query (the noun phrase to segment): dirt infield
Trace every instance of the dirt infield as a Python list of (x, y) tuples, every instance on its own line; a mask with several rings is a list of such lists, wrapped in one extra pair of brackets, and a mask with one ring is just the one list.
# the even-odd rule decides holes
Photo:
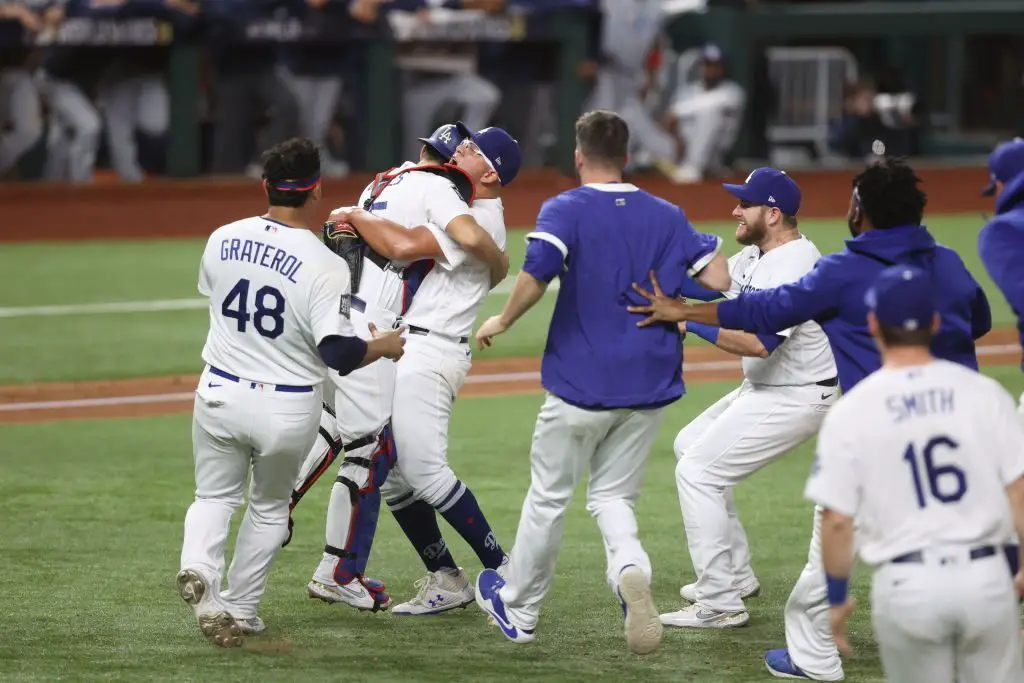
[[(159, 378), (9, 386), (0, 386), (0, 423), (50, 421), (83, 418), (91, 419), (173, 414), (190, 411), (197, 375), (185, 375)], [(462, 397), (524, 394), (541, 392), (539, 377), (540, 362), (538, 358), (522, 358), (495, 360), (479, 358), (474, 361), (470, 377), (460, 393)], [(738, 380), (741, 376), (739, 359), (716, 348), (702, 346), (686, 348), (684, 378), (689, 384), (725, 380)], [(983, 339), (978, 354), (983, 365), (1001, 365), (1021, 363), (1021, 354), (1015, 329), (994, 330)]]
[[(204, 179), (183, 181), (157, 180), (134, 186), (116, 184), (77, 186), (38, 184), (11, 184), (0, 186), (0, 201), (6, 211), (0, 230), (0, 241), (136, 238), (208, 235), (216, 226), (263, 211), (265, 199), (258, 181)], [(930, 169), (918, 170), (929, 197), (928, 214), (991, 210), (991, 200), (978, 196), (988, 179), (984, 168)], [(523, 172), (503, 195), (507, 225), (519, 227), (532, 225), (543, 200), (574, 186), (575, 181), (552, 170)], [(634, 180), (642, 187), (681, 205), (694, 222), (727, 219), (735, 203), (717, 182), (683, 186), (672, 185), (659, 176), (644, 176)], [(793, 172), (803, 194), (802, 218), (836, 218), (846, 215), (854, 172), (846, 171)], [(370, 177), (364, 174), (336, 181), (324, 181), (325, 215), (328, 208), (354, 203)]]

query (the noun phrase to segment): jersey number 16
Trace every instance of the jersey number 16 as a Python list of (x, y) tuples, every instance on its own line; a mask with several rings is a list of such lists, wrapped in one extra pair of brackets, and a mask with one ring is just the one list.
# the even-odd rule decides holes
[(255, 313), (250, 315), (248, 302), (249, 296), (250, 280), (242, 278), (232, 288), (222, 303), (221, 312), (225, 318), (231, 318), (237, 321), (237, 331), (246, 333), (248, 323), (251, 319), (258, 333), (265, 338), (274, 339), (281, 335), (284, 329), (285, 298), (278, 289), (270, 285), (264, 286), (256, 291), (254, 301)]
[(929, 440), (919, 454), (912, 443), (908, 445), (903, 458), (909, 465), (916, 493), (919, 509), (927, 506), (929, 496), (943, 505), (959, 501), (966, 492), (967, 483), (964, 470), (954, 465), (938, 465), (934, 459), (935, 449), (940, 446), (955, 450), (960, 446), (947, 436), (938, 436)]

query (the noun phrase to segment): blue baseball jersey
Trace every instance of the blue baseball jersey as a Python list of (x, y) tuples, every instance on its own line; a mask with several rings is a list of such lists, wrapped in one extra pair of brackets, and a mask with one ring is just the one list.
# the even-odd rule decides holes
[(626, 305), (647, 303), (631, 289), (634, 282), (651, 289), (649, 274), (653, 269), (666, 293), (678, 296), (687, 282), (710, 262), (721, 246), (719, 237), (697, 233), (679, 207), (626, 183), (588, 184), (551, 198), (542, 205), (535, 230), (527, 235), (528, 245), (524, 271), (544, 283), (560, 276), (560, 285), (542, 360), (542, 383), (546, 390), (572, 405), (586, 409), (651, 408), (669, 404), (683, 395), (681, 335), (674, 324), (637, 328), (638, 316), (627, 311)]
[(1017, 318), (1017, 325), (1021, 344), (1024, 348), (1024, 172), (1006, 183), (996, 203), (996, 215), (979, 233), (979, 254), (989, 274), (1008, 302)]
[(867, 327), (866, 292), (880, 271), (895, 264), (915, 265), (930, 273), (937, 292), (941, 327), (933, 339), (931, 350), (934, 356), (978, 370), (975, 341), (992, 329), (991, 313), (987, 298), (956, 252), (937, 243), (924, 226), (903, 226), (880, 230), (871, 230), (847, 241), (844, 251), (823, 257), (811, 272), (795, 283), (759, 292), (745, 293), (734, 299), (719, 304), (718, 313), (721, 327), (757, 333), (776, 332), (812, 320), (820, 324), (828, 339), (835, 357), (841, 389), (846, 392), (881, 366), (880, 355)]

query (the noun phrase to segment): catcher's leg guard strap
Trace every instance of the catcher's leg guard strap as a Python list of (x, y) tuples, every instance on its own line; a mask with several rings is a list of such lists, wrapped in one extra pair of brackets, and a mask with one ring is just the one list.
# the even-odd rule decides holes
[(389, 424), (377, 436), (359, 440), (347, 445), (345, 449), (351, 455), (346, 455), (337, 481), (349, 488), (352, 507), (345, 543), (341, 547), (327, 543), (323, 551), (339, 558), (335, 571), (335, 581), (342, 586), (363, 575), (368, 561), (379, 517), (381, 499), (380, 488), (396, 461), (396, 450), (391, 429)]
[(323, 403), (318, 438), (302, 466), (296, 486), (291, 495), (290, 510), (294, 508), (302, 498), (336, 460), (342, 449), (340, 439), (336, 434), (335, 413), (327, 403)]

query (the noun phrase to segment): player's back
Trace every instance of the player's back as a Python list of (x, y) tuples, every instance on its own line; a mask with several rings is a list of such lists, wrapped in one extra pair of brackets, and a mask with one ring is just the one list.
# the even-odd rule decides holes
[(542, 379), (547, 390), (577, 405), (599, 407), (658, 405), (673, 401), (684, 393), (681, 377), (682, 350), (677, 327), (666, 325), (637, 328), (637, 316), (628, 312), (626, 306), (643, 302), (632, 290), (632, 283), (649, 283), (649, 272), (654, 269), (667, 294), (678, 294), (687, 275), (693, 275), (714, 256), (721, 241), (712, 237), (710, 242), (692, 229), (680, 208), (626, 183), (584, 185), (549, 200), (541, 211), (536, 230), (527, 237), (551, 242), (567, 256), (548, 335), (542, 367)]
[(840, 438), (856, 440), (860, 509), (857, 519), (861, 557), (873, 565), (907, 553), (945, 545), (969, 546), (1006, 543), (1013, 535), (1012, 517), (1004, 490), (1014, 465), (1001, 456), (998, 445), (1011, 428), (1019, 430), (1010, 399), (995, 381), (952, 362), (937, 360), (926, 365), (902, 369), (881, 369), (860, 383), (835, 406), (827, 420), (843, 427)]
[(274, 384), (305, 386), (317, 384), (325, 379), (326, 368), (319, 355), (317, 344), (330, 315), (341, 316), (342, 302), (336, 293), (347, 288), (348, 270), (344, 261), (335, 255), (310, 231), (291, 227), (264, 217), (252, 217), (223, 226), (211, 235), (203, 255), (199, 279), (199, 291), (210, 299), (210, 329), (202, 356), (208, 364), (239, 378)]
[[(373, 214), (389, 220), (408, 229), (431, 223), (443, 229), (458, 215), (470, 214), (470, 208), (459, 195), (453, 183), (445, 177), (432, 172), (413, 170), (421, 165), (408, 161), (385, 174), (392, 177), (367, 208)], [(386, 272), (379, 267), (388, 263), (383, 258), (375, 267), (363, 269), (356, 294), (365, 301), (375, 304), (396, 314), (403, 314), (408, 310), (425, 276), (433, 266), (433, 262), (428, 260), (412, 263), (395, 262), (407, 271), (401, 283), (396, 274)], [(364, 206), (373, 191), (374, 183), (370, 183), (360, 196), (359, 205)]]

